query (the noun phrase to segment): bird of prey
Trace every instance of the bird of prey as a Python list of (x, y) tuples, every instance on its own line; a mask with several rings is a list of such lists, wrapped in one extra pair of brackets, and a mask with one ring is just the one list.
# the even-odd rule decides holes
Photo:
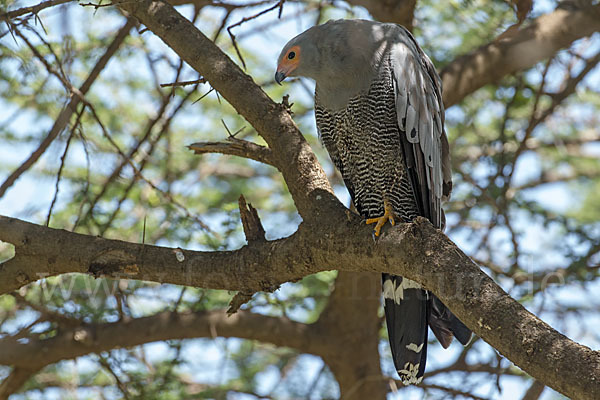
[[(366, 224), (374, 224), (374, 235), (379, 236), (385, 223), (409, 222), (419, 215), (428, 218), (435, 227), (442, 229), (445, 221), (440, 202), (449, 197), (452, 187), (448, 142), (444, 128), (444, 109), (442, 101), (441, 80), (429, 58), (425, 55), (409, 31), (400, 25), (363, 20), (335, 20), (309, 29), (289, 41), (280, 53), (275, 79), (279, 83), (289, 76), (304, 76), (315, 80), (315, 116), (319, 135), (333, 162), (341, 174), (357, 210), (366, 220)], [(394, 363), (402, 382), (407, 385), (420, 383), (425, 369), (428, 325), (445, 349), (455, 336), (463, 345), (470, 340), (471, 332), (438, 298), (414, 281), (389, 274), (382, 274), (383, 294), (388, 333)]]

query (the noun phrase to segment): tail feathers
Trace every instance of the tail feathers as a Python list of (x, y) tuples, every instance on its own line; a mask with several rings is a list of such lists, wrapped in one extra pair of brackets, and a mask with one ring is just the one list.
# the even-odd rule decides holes
[(431, 305), (429, 319), (429, 324), (434, 334), (443, 347), (446, 348), (450, 345), (453, 337), (456, 337), (461, 344), (466, 345), (471, 338), (471, 331), (435, 296), (435, 295), (431, 294)]
[(421, 383), (425, 369), (427, 349), (428, 323), (428, 316), (430, 312), (428, 304), (427, 292), (416, 282), (398, 276), (383, 274), (383, 292), (385, 304), (385, 311), (388, 333), (395, 367), (404, 385)]

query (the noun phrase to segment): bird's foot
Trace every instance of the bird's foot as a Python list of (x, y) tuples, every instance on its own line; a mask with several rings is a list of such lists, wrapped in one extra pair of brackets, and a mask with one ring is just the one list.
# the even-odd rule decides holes
[(379, 237), (381, 229), (385, 224), (389, 220), (392, 226), (396, 225), (395, 224), (395, 215), (392, 208), (391, 204), (386, 200), (384, 200), (384, 215), (380, 217), (374, 218), (370, 218), (366, 220), (366, 224), (376, 223), (374, 230), (375, 236)]

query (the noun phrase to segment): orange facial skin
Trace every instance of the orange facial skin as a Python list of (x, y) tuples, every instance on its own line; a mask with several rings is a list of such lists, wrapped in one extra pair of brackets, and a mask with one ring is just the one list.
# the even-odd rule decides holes
[[(297, 67), (300, 60), (300, 55), (301, 51), (299, 46), (293, 46), (288, 50), (284, 56), (280, 61), (277, 68), (277, 73), (283, 76), (283, 79), (291, 74)], [(292, 58), (289, 56), (292, 55)]]

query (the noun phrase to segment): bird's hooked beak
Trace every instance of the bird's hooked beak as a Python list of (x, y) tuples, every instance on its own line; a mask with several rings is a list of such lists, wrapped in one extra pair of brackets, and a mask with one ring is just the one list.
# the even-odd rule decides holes
[(281, 82), (286, 78), (286, 74), (283, 72), (278, 70), (275, 74), (275, 80), (277, 83), (277, 84), (281, 85)]
[(275, 81), (280, 85), (283, 80), (287, 77), (297, 68), (298, 64), (296, 59), (292, 60), (285, 58), (278, 64), (275, 76)]

